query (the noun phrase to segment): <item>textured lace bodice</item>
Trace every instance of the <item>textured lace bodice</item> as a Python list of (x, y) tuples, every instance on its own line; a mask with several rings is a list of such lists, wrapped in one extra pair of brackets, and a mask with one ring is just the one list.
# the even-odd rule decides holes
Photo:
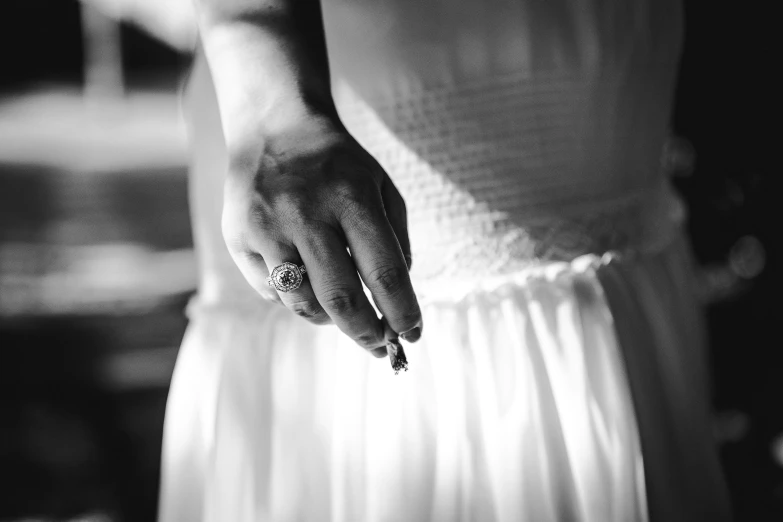
[[(344, 120), (352, 132), (388, 171), (406, 200), (414, 262), (413, 276), (420, 280), (467, 278), (518, 271), (534, 263), (549, 260), (569, 260), (583, 254), (613, 251), (628, 253), (655, 249), (668, 241), (681, 217), (681, 209), (659, 172), (658, 153), (646, 159), (646, 164), (620, 150), (611, 158), (600, 157), (601, 145), (582, 150), (572, 122), (562, 121), (557, 125), (548, 123), (563, 117), (554, 103), (541, 103), (545, 95), (520, 89), (520, 78), (508, 77), (461, 90), (431, 91), (420, 96), (371, 107), (347, 88), (338, 95)], [(544, 85), (550, 97), (569, 100), (574, 86)], [(627, 137), (615, 137), (618, 146), (629, 145)]]
[(679, 213), (662, 180), (659, 165), (670, 111), (672, 84), (678, 56), (680, 16), (676, 3), (663, 0), (617, 5), (610, 2), (555, 0), (548, 2), (493, 0), (478, 2), (409, 2), (402, 0), (327, 0), (325, 17), (338, 107), (347, 127), (387, 170), (407, 201), (416, 279), (467, 278), (475, 274), (513, 272), (540, 260), (571, 259), (581, 254), (650, 249), (665, 242)]
[[(546, 260), (569, 260), (586, 253), (641, 252), (658, 248), (673, 236), (682, 213), (660, 170), (660, 157), (667, 131), (679, 51), (681, 20), (678, 2), (663, 0), (620, 2), (553, 0), (548, 2), (493, 0), (446, 2), (394, 0), (324, 0), (324, 14), (335, 97), (341, 117), (350, 131), (384, 166), (406, 199), (414, 263), (412, 274), (418, 286), (511, 273)], [(246, 287), (220, 240), (219, 211), (209, 199), (221, 188), (218, 178), (194, 183), (197, 245), (201, 249), (205, 286), (232, 297), (246, 291)]]

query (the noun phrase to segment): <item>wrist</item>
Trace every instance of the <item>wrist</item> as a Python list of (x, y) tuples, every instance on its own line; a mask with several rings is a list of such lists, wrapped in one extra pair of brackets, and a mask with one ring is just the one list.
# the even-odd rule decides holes
[(227, 144), (244, 141), (250, 138), (272, 138), (311, 131), (317, 128), (342, 128), (332, 99), (327, 66), (307, 55), (306, 43), (298, 41), (296, 32), (285, 23), (261, 25), (244, 21), (232, 21), (210, 25), (202, 30), (202, 42), (214, 82)]

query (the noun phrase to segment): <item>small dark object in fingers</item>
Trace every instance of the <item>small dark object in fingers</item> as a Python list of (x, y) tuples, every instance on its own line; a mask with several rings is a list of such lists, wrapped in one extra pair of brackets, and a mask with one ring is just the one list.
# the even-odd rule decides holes
[(400, 370), (408, 371), (408, 362), (402, 346), (397, 339), (392, 339), (387, 342), (386, 348), (390, 358), (391, 365), (397, 376)]

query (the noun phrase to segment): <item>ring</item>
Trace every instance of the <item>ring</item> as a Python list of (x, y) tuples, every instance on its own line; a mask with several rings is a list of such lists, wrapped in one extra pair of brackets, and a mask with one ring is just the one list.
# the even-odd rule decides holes
[(303, 281), (303, 276), (306, 272), (305, 265), (299, 266), (293, 263), (285, 262), (275, 267), (266, 281), (268, 285), (281, 292), (286, 292), (298, 289)]

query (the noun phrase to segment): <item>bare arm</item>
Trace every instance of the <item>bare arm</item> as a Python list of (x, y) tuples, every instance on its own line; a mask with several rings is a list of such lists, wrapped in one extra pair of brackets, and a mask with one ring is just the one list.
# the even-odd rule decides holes
[(332, 120), (337, 120), (331, 96), (328, 62), (319, 0), (197, 0), (198, 18), (201, 35), (216, 87), (229, 145), (257, 138), (246, 134), (248, 130), (264, 135), (277, 135), (296, 131), (325, 117)]
[[(248, 282), (263, 296), (283, 302), (292, 311), (317, 324), (333, 322), (364, 348), (375, 349), (385, 345), (384, 327), (362, 289), (362, 280), (370, 290), (374, 301), (394, 333), (410, 332), (409, 340), (418, 340), (422, 316), (407, 273), (410, 257), (404, 202), (386, 173), (370, 155), (359, 146), (340, 123), (331, 95), (329, 72), (320, 5), (318, 0), (198, 0), (199, 22), (203, 44), (215, 84), (230, 161), (224, 197), (223, 231), (229, 251)], [(283, 262), (305, 263), (309, 275), (299, 289), (279, 294), (264, 283), (268, 271)]]

